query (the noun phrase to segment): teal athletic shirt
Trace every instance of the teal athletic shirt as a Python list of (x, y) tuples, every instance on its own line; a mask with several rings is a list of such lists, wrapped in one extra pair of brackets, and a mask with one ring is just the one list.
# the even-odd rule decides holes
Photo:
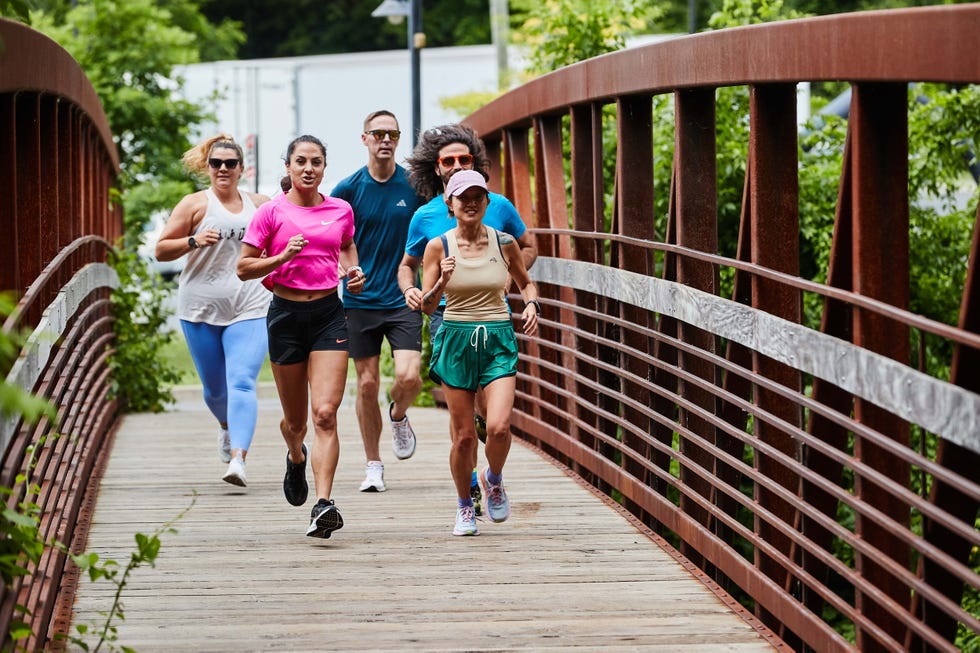
[[(431, 239), (436, 238), (456, 227), (456, 219), (450, 215), (443, 195), (439, 194), (415, 212), (409, 227), (405, 253), (421, 260), (424, 256), (426, 246)], [(489, 192), (490, 201), (483, 219), (484, 224), (519, 239), (526, 232), (526, 227), (515, 207), (504, 195)], [(444, 296), (439, 306), (445, 306)]]
[[(409, 183), (405, 169), (397, 164), (394, 175), (384, 183), (376, 181), (365, 166), (338, 183), (331, 192), (331, 196), (346, 200), (353, 207), (355, 222), (354, 242), (358, 251), (359, 263), (367, 277), (361, 294), (345, 293), (342, 298), (345, 309), (352, 308), (381, 310), (403, 308), (405, 301), (397, 283), (397, 273), (412, 216), (423, 202)], [(343, 284), (346, 290), (346, 277)]]

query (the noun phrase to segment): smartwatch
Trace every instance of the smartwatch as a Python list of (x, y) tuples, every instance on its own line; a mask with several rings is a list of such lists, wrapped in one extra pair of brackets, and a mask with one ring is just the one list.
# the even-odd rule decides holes
[(196, 249), (200, 247), (193, 236), (191, 236), (190, 238), (189, 236), (187, 243), (191, 250)]

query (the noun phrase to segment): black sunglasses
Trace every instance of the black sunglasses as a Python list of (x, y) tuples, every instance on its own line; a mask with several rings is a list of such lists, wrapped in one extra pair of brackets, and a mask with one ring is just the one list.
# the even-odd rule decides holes
[(366, 134), (370, 134), (378, 141), (383, 140), (386, 135), (393, 141), (398, 140), (401, 134), (400, 130), (393, 130), (375, 129), (364, 132)]
[(236, 158), (225, 159), (213, 158), (209, 158), (208, 161), (209, 166), (213, 169), (218, 170), (224, 165), (230, 170), (237, 168), (240, 163), (240, 159)]
[(438, 159), (438, 163), (444, 167), (448, 168), (454, 166), (457, 160), (461, 166), (471, 165), (473, 161), (473, 154), (462, 154), (460, 155), (448, 155)]

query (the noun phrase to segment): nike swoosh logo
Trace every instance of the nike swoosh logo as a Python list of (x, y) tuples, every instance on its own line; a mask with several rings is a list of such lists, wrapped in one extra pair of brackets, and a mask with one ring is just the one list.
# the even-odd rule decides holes
[(348, 341), (348, 339), (336, 339), (336, 343), (338, 344), (342, 344)]
[(324, 226), (328, 226), (333, 223), (337, 221), (334, 220), (330, 220), (332, 221), (321, 221), (321, 225)]

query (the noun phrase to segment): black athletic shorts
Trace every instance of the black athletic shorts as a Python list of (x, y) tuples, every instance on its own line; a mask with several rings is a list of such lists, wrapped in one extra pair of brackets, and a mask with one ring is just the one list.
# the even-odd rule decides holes
[(335, 293), (309, 302), (301, 302), (284, 299), (274, 295), (267, 316), (267, 324), (270, 359), (272, 363), (286, 365), (306, 361), (312, 351), (348, 351), (348, 334), (343, 306), (336, 292)]
[(349, 352), (352, 358), (357, 359), (369, 358), (380, 354), (383, 337), (387, 339), (392, 350), (412, 350), (422, 352), (422, 314), (418, 311), (413, 311), (407, 307), (380, 310), (353, 308), (347, 310), (347, 327), (350, 340)]

